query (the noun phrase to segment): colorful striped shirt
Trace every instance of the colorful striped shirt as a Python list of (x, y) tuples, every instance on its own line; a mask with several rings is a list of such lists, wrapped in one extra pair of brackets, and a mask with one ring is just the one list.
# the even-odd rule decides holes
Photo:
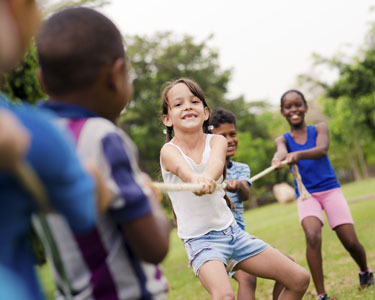
[(100, 171), (103, 178), (114, 196), (109, 211), (98, 218), (98, 226), (91, 236), (82, 239), (73, 234), (65, 224), (64, 220), (57, 215), (48, 215), (48, 222), (56, 241), (63, 267), (63, 276), (54, 263), (54, 273), (59, 292), (57, 299), (65, 299), (66, 290), (70, 290), (74, 300), (80, 300), (155, 299), (166, 299), (168, 287), (167, 282), (161, 271), (160, 266), (143, 262), (138, 259), (133, 252), (120, 227), (121, 224), (137, 219), (151, 213), (151, 208), (142, 183), (141, 174), (137, 164), (136, 150), (135, 146), (126, 134), (111, 122), (77, 106), (58, 103), (46, 102), (41, 105), (52, 110), (60, 116), (60, 123), (71, 131), (76, 141), (76, 149), (80, 158), (93, 161)]

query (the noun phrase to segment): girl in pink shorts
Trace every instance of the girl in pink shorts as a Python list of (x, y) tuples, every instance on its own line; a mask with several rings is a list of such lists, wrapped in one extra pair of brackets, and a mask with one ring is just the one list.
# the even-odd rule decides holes
[[(343, 195), (335, 173), (330, 163), (327, 153), (329, 145), (329, 138), (328, 129), (326, 123), (320, 123), (314, 126), (306, 126), (304, 118), (308, 108), (303, 94), (296, 90), (288, 90), (281, 98), (281, 113), (286, 119), (290, 126), (290, 132), (284, 134), (275, 140), (277, 150), (272, 161), (272, 165), (282, 167), (281, 161), (286, 160), (289, 165), (297, 164), (304, 185), (312, 196), (306, 200), (298, 199), (298, 215), (306, 237), (306, 256), (316, 290), (318, 295), (317, 300), (329, 299), (324, 286), (321, 247), (321, 228), (324, 224), (323, 213), (324, 209), (331, 228), (335, 231), (341, 242), (360, 268), (359, 274), (360, 284), (362, 288), (374, 285), (373, 274), (367, 263), (365, 250), (358, 240), (354, 229), (353, 220), (346, 200)], [(299, 196), (298, 188), (295, 181), (297, 198)]]
[(301, 224), (304, 219), (308, 217), (315, 217), (319, 219), (322, 225), (324, 225), (323, 212), (322, 210), (324, 210), (331, 228), (334, 229), (338, 226), (344, 224), (354, 224), (350, 210), (346, 200), (342, 192), (341, 188), (335, 188), (325, 191), (312, 193), (312, 197), (306, 200), (301, 200), (301, 198), (298, 199), (298, 214)]

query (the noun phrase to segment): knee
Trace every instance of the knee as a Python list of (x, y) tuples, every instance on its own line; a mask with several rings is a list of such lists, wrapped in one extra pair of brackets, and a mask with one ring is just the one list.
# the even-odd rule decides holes
[(297, 292), (301, 293), (305, 293), (309, 285), (310, 281), (310, 275), (308, 271), (303, 268), (302, 267), (298, 274), (296, 281), (294, 284), (294, 288)]
[(255, 290), (256, 289), (256, 285), (257, 281), (255, 276), (250, 276), (247, 280), (247, 282), (246, 280), (248, 286), (253, 289)]
[(306, 242), (308, 247), (313, 248), (320, 247), (321, 243), (321, 233), (319, 232), (307, 232), (306, 235)]
[(240, 275), (242, 276), (236, 276), (235, 278), (240, 286), (249, 288), (255, 291), (256, 285), (257, 280), (255, 276), (245, 273), (243, 274)]

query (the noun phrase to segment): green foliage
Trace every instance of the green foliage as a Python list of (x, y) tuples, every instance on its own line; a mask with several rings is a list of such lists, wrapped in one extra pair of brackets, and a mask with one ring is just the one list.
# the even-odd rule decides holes
[(19, 66), (12, 72), (4, 75), (4, 83), (2, 89), (2, 91), (10, 97), (13, 101), (21, 100), (32, 103), (34, 103), (41, 99), (46, 97), (41, 88), (38, 80), (36, 74), (36, 72), (39, 66), (37, 56), (36, 49), (34, 44), (32, 44), (23, 59)]
[(328, 125), (330, 130), (330, 157), (334, 167), (341, 170), (350, 170), (358, 179), (362, 177), (367, 177), (369, 173), (368, 166), (374, 165), (375, 161), (375, 145), (374, 141), (375, 131), (375, 45), (373, 41), (375, 30), (375, 22), (369, 31), (368, 38), (361, 49), (356, 56), (349, 59), (342, 55), (338, 54), (331, 58), (324, 58), (315, 54), (315, 65), (320, 66), (324, 65), (336, 70), (338, 74), (337, 80), (330, 84), (324, 83), (317, 79), (306, 76), (301, 76), (306, 80), (316, 86), (320, 86), (323, 90), (323, 94), (320, 98), (320, 102), (326, 115), (329, 117), (330, 121)]

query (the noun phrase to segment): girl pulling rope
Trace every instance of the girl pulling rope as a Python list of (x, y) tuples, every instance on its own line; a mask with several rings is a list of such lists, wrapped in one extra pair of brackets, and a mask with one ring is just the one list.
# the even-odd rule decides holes
[[(304, 118), (308, 108), (304, 95), (300, 92), (295, 90), (289, 90), (281, 98), (281, 113), (290, 125), (290, 133), (286, 133), (275, 140), (277, 150), (272, 161), (273, 167), (280, 167), (282, 159), (292, 166), (291, 170), (296, 178), (296, 193), (298, 197), (298, 212), (300, 221), (305, 233), (307, 246), (306, 255), (318, 295), (317, 300), (324, 300), (329, 299), (324, 286), (321, 250), (321, 228), (324, 223), (322, 211), (324, 209), (331, 228), (335, 230), (340, 240), (360, 268), (359, 276), (361, 288), (374, 284), (372, 271), (367, 265), (365, 250), (358, 240), (353, 225), (353, 220), (347, 202), (343, 195), (335, 173), (330, 163), (327, 153), (329, 145), (329, 137), (327, 125), (323, 123), (313, 126), (306, 126)], [(300, 176), (296, 171), (298, 166), (308, 191), (312, 194), (306, 201), (301, 201), (303, 196)]]
[(182, 239), (191, 265), (196, 275), (213, 298), (222, 298), (229, 295), (234, 299), (234, 293), (226, 272), (226, 268), (230, 271), (239, 269), (257, 276), (274, 279), (284, 284), (285, 288), (282, 292), (279, 299), (302, 299), (308, 285), (309, 279), (308, 273), (304, 269), (264, 242), (251, 236), (246, 232), (241, 230), (235, 222), (231, 211), (226, 203), (223, 190), (215, 190), (216, 186), (223, 181), (227, 142), (223, 136), (206, 134), (209, 115), (209, 110), (202, 90), (196, 83), (188, 79), (181, 78), (165, 86), (162, 92), (162, 120), (167, 129), (169, 141), (163, 147), (161, 151), (161, 166), (163, 179), (167, 183), (190, 183), (200, 185), (200, 189), (193, 192), (181, 191), (168, 193), (177, 219), (178, 236)]

